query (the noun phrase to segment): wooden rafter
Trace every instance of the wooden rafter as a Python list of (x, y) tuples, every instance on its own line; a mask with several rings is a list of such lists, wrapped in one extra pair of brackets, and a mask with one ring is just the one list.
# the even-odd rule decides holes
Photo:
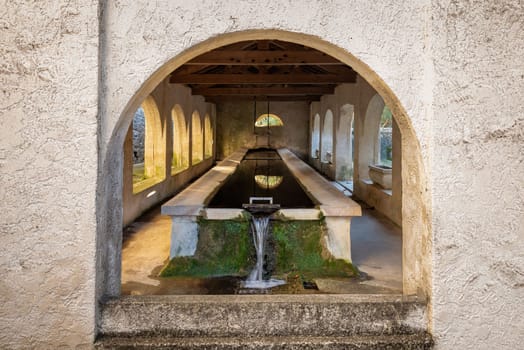
[(172, 74), (170, 81), (171, 83), (192, 84), (281, 84), (311, 84), (315, 85), (322, 84), (334, 84), (355, 82), (356, 78), (356, 72), (350, 71), (345, 74), (260, 74)]
[(213, 102), (234, 101), (247, 100), (252, 101), (256, 100), (257, 102), (268, 101), (320, 101), (321, 95), (265, 95), (226, 95), (224, 96), (207, 96), (206, 99), (207, 102)]
[(204, 54), (186, 63), (188, 65), (291, 65), (343, 65), (343, 63), (334, 58), (319, 51), (277, 50), (273, 51), (267, 50), (253, 50), (249, 51), (239, 50), (232, 51), (224, 50), (215, 50)]
[(356, 82), (357, 73), (351, 68), (334, 58), (324, 53), (306, 46), (277, 40), (252, 40), (227, 45), (203, 54), (188, 62), (170, 74), (170, 83), (185, 84), (191, 88), (193, 94), (202, 95), (208, 100), (247, 99), (255, 98), (262, 100), (317, 100), (323, 95), (333, 93), (336, 86), (342, 83), (352, 83)]
[(219, 88), (207, 87), (203, 88), (197, 87), (192, 89), (193, 94), (197, 95), (212, 96), (219, 96), (236, 95), (253, 96), (262, 95), (275, 96), (313, 95), (333, 94), (334, 90), (334, 86), (324, 85), (322, 86), (288, 87), (243, 87), (225, 88), (221, 87)]

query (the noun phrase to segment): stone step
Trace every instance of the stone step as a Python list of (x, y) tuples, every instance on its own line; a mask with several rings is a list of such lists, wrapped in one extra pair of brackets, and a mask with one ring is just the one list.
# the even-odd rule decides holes
[(354, 349), (363, 350), (377, 350), (386, 349), (390, 350), (403, 349), (413, 350), (417, 349), (431, 349), (433, 345), (431, 337), (423, 332), (418, 334), (398, 335), (366, 336), (332, 337), (313, 337), (309, 336), (293, 337), (247, 337), (209, 338), (205, 337), (185, 338), (179, 338), (167, 336), (148, 336), (125, 338), (127, 337), (103, 337), (96, 342), (95, 348), (99, 350), (108, 349), (175, 349), (179, 350), (200, 349), (253, 349), (292, 350), (296, 349), (305, 350), (311, 349), (348, 350)]
[(110, 301), (102, 306), (99, 328), (99, 335), (113, 337), (155, 336), (186, 337), (272, 337), (276, 336), (295, 337), (305, 336), (312, 337), (346, 337), (356, 335), (419, 335), (427, 330), (426, 304), (415, 297), (407, 297), (399, 295), (331, 295), (230, 295), (226, 296), (212, 295), (190, 296), (129, 296)]

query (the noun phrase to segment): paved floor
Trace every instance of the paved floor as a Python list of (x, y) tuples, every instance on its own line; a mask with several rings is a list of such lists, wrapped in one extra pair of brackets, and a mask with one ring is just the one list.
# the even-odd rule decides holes
[(371, 278), (363, 283), (370, 285), (384, 287), (402, 292), (402, 240), (401, 229), (388, 219), (373, 209), (363, 209), (363, 217), (353, 218), (351, 224), (351, 241), (352, 259), (360, 271), (365, 273)]
[[(138, 219), (124, 230), (124, 237), (122, 257), (122, 294), (144, 295), (151, 294), (219, 294), (232, 292), (228, 286), (232, 284), (230, 279), (219, 278), (205, 281), (191, 278), (165, 279), (157, 277), (163, 266), (167, 263), (169, 252), (171, 220), (169, 216), (160, 215), (160, 205)], [(352, 259), (359, 269), (369, 277), (362, 281), (320, 281), (329, 292), (367, 293), (374, 294), (401, 292), (402, 288), (401, 248), (402, 244), (400, 229), (387, 219), (372, 209), (363, 209), (363, 216), (352, 220), (351, 229)]]

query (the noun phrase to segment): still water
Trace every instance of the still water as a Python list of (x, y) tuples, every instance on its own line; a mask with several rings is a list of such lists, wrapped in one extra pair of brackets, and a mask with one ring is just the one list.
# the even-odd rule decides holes
[(290, 172), (275, 150), (263, 149), (265, 150), (250, 150), (246, 155), (235, 172), (227, 181), (212, 199), (208, 206), (212, 208), (242, 208), (242, 204), (249, 203), (249, 197), (273, 197), (273, 204), (279, 204), (283, 208), (313, 208), (314, 204), (306, 194)]

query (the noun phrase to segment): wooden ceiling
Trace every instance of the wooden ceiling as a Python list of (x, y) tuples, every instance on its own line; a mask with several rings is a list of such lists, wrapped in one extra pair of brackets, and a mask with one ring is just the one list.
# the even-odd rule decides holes
[(209, 101), (217, 102), (223, 100), (240, 99), (275, 100), (319, 100), (321, 95), (333, 93), (336, 86), (342, 83), (355, 83), (357, 74), (350, 67), (328, 55), (314, 49), (301, 45), (275, 40), (263, 40), (257, 41), (241, 42), (219, 48), (204, 54), (188, 62), (173, 72), (170, 77), (170, 83), (187, 84), (195, 95), (202, 95)]

